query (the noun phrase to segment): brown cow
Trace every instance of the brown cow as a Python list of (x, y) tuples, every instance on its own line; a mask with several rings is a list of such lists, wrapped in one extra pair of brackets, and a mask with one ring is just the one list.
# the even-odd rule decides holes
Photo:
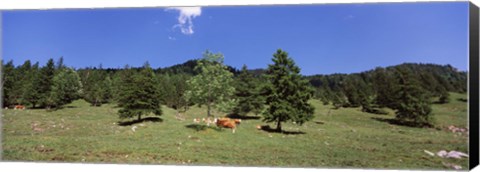
[(229, 118), (220, 118), (215, 121), (217, 121), (216, 123), (218, 127), (230, 128), (232, 129), (232, 133), (235, 133), (236, 125), (236, 124), (240, 124), (241, 120), (239, 119), (233, 119), (233, 120)]
[(15, 105), (14, 108), (15, 110), (19, 109), (20, 110), (24, 110), (25, 108), (25, 106), (21, 105)]

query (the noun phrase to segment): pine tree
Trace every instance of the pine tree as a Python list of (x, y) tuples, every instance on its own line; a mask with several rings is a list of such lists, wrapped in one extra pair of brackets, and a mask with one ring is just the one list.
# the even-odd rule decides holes
[(347, 103), (347, 101), (344, 94), (340, 91), (336, 91), (336, 93), (335, 91), (332, 97), (332, 103), (335, 109), (339, 109), (340, 107), (344, 107)]
[(131, 69), (126, 68), (122, 77), (121, 93), (120, 98), (118, 103), (121, 108), (118, 112), (120, 119), (137, 117), (138, 120), (141, 120), (141, 115), (148, 115), (152, 113), (158, 116), (162, 115), (162, 112), (159, 98), (158, 82), (153, 71), (147, 61), (139, 73), (133, 73)]
[(191, 76), (190, 76), (186, 74), (178, 74), (172, 76), (170, 81), (174, 88), (174, 96), (172, 100), (174, 102), (172, 107), (178, 111), (179, 111), (182, 109), (186, 111), (186, 110), (188, 107), (188, 103), (185, 98), (185, 94), (187, 89), (188, 91), (188, 86), (186, 81), (190, 79)]
[(50, 95), (51, 91), (51, 88), (53, 84), (53, 80), (55, 73), (55, 68), (53, 59), (49, 59), (46, 65), (47, 66), (42, 67), (41, 71), (36, 84), (38, 84), (38, 89), (40, 101), (41, 106), (49, 108), (47, 107), (55, 102), (52, 101), (54, 101)]
[(430, 104), (429, 98), (427, 92), (423, 90), (417, 80), (415, 80), (413, 75), (408, 69), (400, 68), (396, 72), (399, 88), (396, 94), (396, 99), (395, 103), (390, 107), (396, 110), (396, 119), (403, 123), (411, 123), (416, 126), (432, 126), (433, 121)]
[(76, 72), (72, 69), (68, 68), (60, 68), (58, 72), (54, 77), (52, 81), (52, 86), (51, 91), (47, 100), (47, 108), (52, 107), (58, 108), (63, 105), (70, 103), (74, 100), (79, 99), (82, 87), (80, 80), (80, 78)]
[(208, 51), (206, 51), (203, 56), (203, 59), (199, 61), (195, 69), (200, 74), (198, 74), (187, 81), (188, 87), (189, 89), (186, 93), (186, 99), (195, 103), (199, 105), (207, 105), (207, 117), (213, 116), (211, 112), (213, 108), (218, 108), (219, 111), (227, 113), (232, 110), (236, 103), (236, 101), (232, 98), (235, 92), (235, 88), (233, 86), (233, 73), (229, 71), (223, 63), (224, 58), (222, 54), (214, 54)]
[(253, 112), (257, 114), (263, 109), (264, 103), (261, 96), (259, 95), (259, 91), (257, 88), (257, 84), (255, 81), (255, 79), (252, 74), (248, 72), (247, 67), (246, 65), (243, 65), (242, 69), (235, 85), (236, 87), (236, 92), (235, 94), (238, 100), (238, 104), (237, 105), (234, 109), (234, 113), (238, 114), (239, 115), (244, 115), (248, 113), (249, 112)]
[(393, 106), (391, 105), (395, 103), (395, 96), (394, 94), (398, 88), (397, 87), (395, 79), (383, 68), (378, 68), (374, 69), (373, 81), (374, 87), (376, 94), (376, 104), (377, 104), (381, 107), (388, 107)]
[(18, 94), (17, 104), (24, 104), (28, 103), (25, 98), (24, 96), (26, 91), (27, 91), (29, 85), (31, 84), (30, 75), (32, 68), (30, 60), (26, 60), (22, 66), (21, 66), (17, 69), (18, 73), (18, 78), (17, 76), (18, 81), (16, 83), (15, 87), (17, 90), (16, 94)]
[(93, 106), (100, 106), (104, 103), (105, 103), (109, 102), (112, 96), (112, 81), (108, 75), (101, 68), (98, 70), (94, 70), (90, 69), (86, 71), (87, 73), (85, 77), (84, 99), (88, 102)]
[(353, 107), (357, 107), (361, 105), (361, 99), (360, 95), (364, 88), (359, 88), (363, 84), (356, 76), (352, 75), (349, 75), (343, 85), (343, 92), (344, 92), (346, 97), (347, 97), (348, 102), (348, 106)]
[(164, 74), (162, 75), (158, 75), (159, 87), (161, 97), (160, 97), (162, 104), (166, 105), (167, 107), (174, 108), (176, 99), (175, 87), (172, 80), (173, 80), (171, 75), (169, 74)]
[(3, 93), (2, 98), (3, 106), (7, 107), (13, 105), (15, 102), (14, 88), (16, 80), (15, 76), (16, 72), (15, 71), (15, 67), (12, 60), (11, 60), (4, 65), (3, 64), (3, 59), (2, 62), (2, 85)]
[(438, 102), (442, 104), (448, 103), (450, 98), (449, 95), (448, 91), (446, 89), (441, 89), (440, 91), (440, 95), (439, 100)]
[(25, 86), (24, 84), (25, 90), (22, 97), (23, 97), (24, 101), (31, 105), (33, 109), (34, 108), (37, 106), (40, 100), (39, 86), (40, 81), (39, 80), (40, 71), (38, 62), (36, 62), (31, 68), (30, 72), (26, 73), (28, 82), (27, 82)]
[(265, 88), (267, 93), (266, 102), (268, 106), (267, 110), (263, 113), (264, 121), (267, 122), (274, 122), (277, 124), (276, 131), (281, 132), (282, 128), (281, 126), (282, 122), (293, 121), (300, 125), (307, 121), (313, 119), (314, 107), (308, 103), (308, 102), (313, 95), (314, 90), (311, 87), (309, 82), (305, 79), (303, 79), (300, 73), (300, 68), (296, 66), (293, 60), (288, 56), (287, 52), (278, 49), (276, 53), (273, 56), (272, 60), (275, 64), (270, 64), (268, 67), (266, 76), (269, 84)]

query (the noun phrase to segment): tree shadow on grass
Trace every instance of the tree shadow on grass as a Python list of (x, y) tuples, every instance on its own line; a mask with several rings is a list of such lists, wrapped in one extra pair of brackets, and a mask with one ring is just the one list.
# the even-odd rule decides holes
[(212, 129), (216, 131), (223, 131), (222, 128), (214, 126), (209, 126), (202, 124), (191, 124), (187, 125), (184, 127), (192, 129), (196, 131), (203, 131), (208, 129), (208, 128)]
[(463, 102), (468, 102), (468, 99), (464, 98), (459, 98), (456, 100)]
[(248, 120), (258, 120), (262, 117), (258, 116), (248, 116), (246, 115), (244, 116), (236, 114), (230, 114), (226, 116), (229, 118), (235, 119)]
[(261, 125), (261, 130), (271, 133), (279, 133), (289, 135), (295, 135), (302, 134), (306, 134), (306, 132), (298, 131), (283, 131), (285, 130), (280, 131), (276, 130), (277, 129), (272, 128), (268, 125), (263, 125), (262, 127)]
[(145, 117), (147, 118), (143, 118), (139, 120), (138, 119), (136, 120), (131, 121), (119, 122), (118, 123), (119, 126), (128, 126), (139, 123), (146, 122), (163, 122), (163, 119), (162, 119), (158, 117)]
[(382, 122), (386, 122), (393, 125), (398, 125), (411, 127), (420, 128), (431, 128), (434, 126), (427, 124), (419, 124), (412, 121), (401, 121), (397, 119), (393, 118), (393, 119), (388, 118), (384, 118), (372, 117), (372, 119)]

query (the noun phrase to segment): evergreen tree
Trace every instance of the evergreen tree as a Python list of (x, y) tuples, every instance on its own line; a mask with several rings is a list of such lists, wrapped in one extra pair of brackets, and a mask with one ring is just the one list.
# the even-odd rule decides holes
[(241, 115), (244, 115), (251, 111), (257, 114), (263, 109), (264, 103), (262, 98), (259, 94), (259, 90), (257, 88), (257, 84), (255, 81), (255, 79), (252, 74), (248, 72), (247, 67), (246, 65), (243, 65), (242, 69), (238, 77), (236, 84), (235, 83), (236, 92), (235, 94), (238, 100), (238, 104), (237, 105), (234, 109), (234, 113)]
[(192, 77), (186, 74), (178, 74), (172, 76), (170, 82), (173, 85), (174, 89), (173, 91), (174, 95), (172, 101), (173, 102), (173, 106), (172, 107), (177, 110), (181, 110), (182, 108), (185, 112), (188, 107), (188, 102), (186, 101), (185, 94), (188, 89), (188, 86), (186, 81), (190, 79)]
[(405, 68), (400, 68), (396, 71), (399, 88), (396, 94), (396, 99), (395, 103), (390, 107), (396, 110), (396, 119), (403, 123), (411, 123), (416, 126), (432, 126), (433, 121), (429, 99), (428, 95), (425, 90), (423, 90), (417, 80), (415, 80), (413, 74)]
[(127, 66), (126, 71), (122, 77), (124, 77), (121, 88), (121, 93), (120, 98), (118, 103), (121, 108), (118, 112), (120, 119), (137, 117), (138, 120), (141, 120), (141, 115), (147, 115), (152, 113), (155, 115), (160, 116), (162, 113), (159, 97), (158, 82), (153, 71), (147, 61), (139, 73), (134, 74)]
[(162, 75), (158, 75), (159, 87), (159, 89), (161, 97), (160, 97), (162, 104), (166, 105), (167, 107), (174, 108), (176, 100), (175, 86), (174, 86), (172, 76), (169, 74), (164, 74)]
[(28, 103), (25, 98), (24, 95), (28, 88), (28, 84), (29, 86), (31, 82), (30, 77), (30, 75), (32, 68), (30, 60), (26, 60), (22, 66), (21, 66), (17, 69), (18, 77), (17, 76), (18, 81), (16, 83), (15, 87), (17, 91), (15, 94), (18, 94), (18, 98), (16, 102), (18, 104), (24, 104)]
[(53, 59), (49, 59), (46, 65), (47, 66), (42, 67), (37, 82), (39, 82), (34, 84), (38, 84), (38, 89), (40, 101), (41, 106), (46, 107), (47, 105), (51, 105), (55, 102), (54, 101), (50, 95), (52, 86), (53, 84), (53, 80), (55, 73), (55, 68)]
[(449, 93), (445, 90), (447, 89), (442, 89), (440, 91), (440, 95), (439, 100), (438, 102), (442, 104), (448, 103), (450, 98), (449, 95)]
[(212, 108), (218, 108), (219, 111), (226, 112), (232, 110), (235, 104), (235, 100), (232, 98), (235, 92), (235, 88), (233, 86), (233, 73), (229, 71), (223, 63), (224, 58), (222, 54), (214, 54), (208, 51), (206, 51), (203, 56), (203, 59), (199, 61), (195, 69), (199, 74), (193, 77), (187, 81), (188, 87), (189, 89), (186, 93), (186, 99), (195, 103), (199, 105), (207, 105), (207, 116), (212, 116), (211, 112)]
[(344, 107), (346, 105), (347, 101), (345, 98), (345, 94), (344, 96), (343, 92), (337, 91), (333, 94), (332, 99), (332, 103), (335, 109), (339, 109), (340, 107)]
[(53, 107), (57, 108), (63, 105), (70, 103), (74, 100), (78, 99), (80, 96), (82, 86), (80, 81), (80, 77), (78, 75), (73, 69), (67, 68), (61, 68), (59, 72), (54, 77), (52, 81), (52, 86), (51, 91), (47, 100), (47, 108)]
[(300, 125), (307, 121), (313, 119), (314, 107), (308, 103), (308, 102), (313, 95), (314, 90), (312, 89), (307, 79), (303, 79), (300, 73), (300, 68), (296, 66), (293, 60), (288, 56), (287, 52), (278, 49), (276, 53), (273, 56), (272, 60), (275, 64), (270, 64), (268, 67), (266, 76), (269, 82), (265, 89), (267, 94), (266, 103), (268, 106), (267, 110), (263, 113), (264, 121), (267, 122), (274, 122), (277, 124), (276, 131), (282, 131), (281, 123), (288, 121), (293, 121)]
[(361, 99), (360, 94), (362, 94), (365, 88), (363, 82), (359, 81), (359, 78), (354, 75), (349, 75), (344, 83), (343, 88), (343, 90), (348, 101), (348, 106), (352, 107), (356, 107), (360, 106), (361, 102)]
[(40, 83), (39, 78), (40, 71), (38, 62), (36, 62), (31, 68), (30, 72), (26, 73), (28, 82), (24, 85), (25, 89), (23, 93), (23, 97), (24, 101), (31, 105), (34, 109), (39, 102), (40, 101), (39, 84)]
[(109, 102), (112, 96), (112, 81), (108, 75), (102, 70), (93, 70), (89, 69), (91, 70), (87, 70), (87, 75), (85, 79), (84, 99), (88, 102), (93, 106), (101, 106), (101, 104)]
[(376, 93), (376, 104), (377, 104), (381, 107), (391, 107), (395, 102), (395, 97), (394, 93), (396, 92), (397, 88), (397, 83), (393, 77), (383, 68), (376, 68), (374, 72), (373, 79), (374, 88)]
[(14, 88), (16, 80), (15, 73), (15, 67), (12, 60), (11, 60), (4, 65), (3, 64), (3, 59), (2, 61), (2, 85), (3, 93), (2, 98), (3, 106), (7, 107), (12, 105), (15, 103), (15, 99)]

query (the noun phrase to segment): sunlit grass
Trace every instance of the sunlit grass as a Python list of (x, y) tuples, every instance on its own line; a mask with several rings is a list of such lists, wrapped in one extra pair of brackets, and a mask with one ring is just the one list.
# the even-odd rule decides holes
[[(206, 127), (201, 131), (191, 127), (194, 118), (206, 117), (206, 108), (193, 107), (183, 115), (186, 119), (182, 121), (175, 119), (175, 110), (162, 107), (163, 113), (160, 120), (143, 122), (120, 127), (116, 107), (112, 104), (104, 105), (100, 107), (92, 107), (83, 100), (75, 101), (66, 108), (51, 112), (43, 110), (3, 110), (3, 160), (12, 161), (75, 162), (102, 163), (169, 164), (251, 166), (326, 167), (418, 169), (445, 169), (441, 162), (455, 163), (467, 168), (468, 159), (444, 159), (437, 156), (433, 157), (426, 154), (424, 149), (435, 153), (441, 150), (455, 150), (468, 153), (468, 136), (456, 134), (444, 129), (450, 125), (461, 127), (467, 127), (467, 103), (459, 100), (467, 95), (452, 93), (450, 104), (433, 104), (436, 128), (416, 128), (391, 124), (380, 119), (394, 119), (392, 110), (388, 115), (379, 115), (364, 113), (358, 108), (342, 108), (334, 111), (331, 106), (324, 106), (318, 99), (310, 102), (316, 107), (315, 118), (301, 126), (286, 122), (282, 129), (293, 132), (300, 131), (306, 134), (289, 134), (271, 133), (256, 129), (256, 125), (267, 125), (259, 119), (243, 120), (234, 134), (228, 129), (218, 129), (214, 127)], [(35, 121), (44, 132), (35, 132), (30, 125)], [(215, 116), (222, 116), (217, 111)], [(137, 125), (135, 132), (131, 129)]]

